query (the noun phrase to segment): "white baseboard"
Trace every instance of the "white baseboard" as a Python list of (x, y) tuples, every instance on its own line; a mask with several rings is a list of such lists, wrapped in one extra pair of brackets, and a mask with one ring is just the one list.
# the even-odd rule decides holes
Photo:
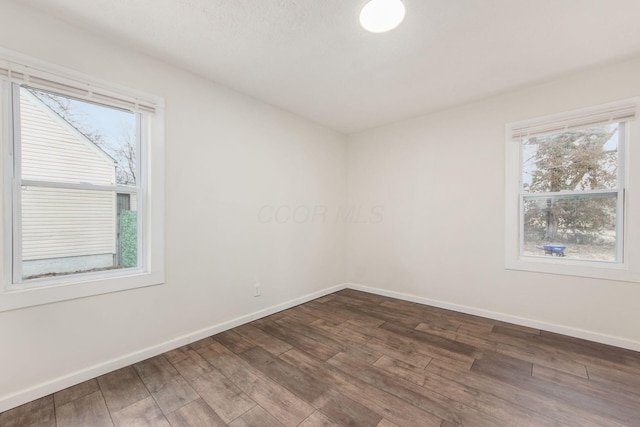
[(342, 284), (316, 292), (242, 316), (198, 330), (108, 361), (91, 366), (61, 377), (0, 397), (0, 412), (5, 411), (85, 381), (155, 356), (179, 347), (252, 321), (287, 309), (346, 288), (346, 284)]
[(346, 284), (347, 288), (403, 300), (441, 308), (510, 323), (565, 335), (614, 346), (635, 351), (640, 351), (640, 342), (620, 337), (595, 332), (558, 324), (549, 323), (498, 312), (426, 298), (413, 295), (355, 284)]

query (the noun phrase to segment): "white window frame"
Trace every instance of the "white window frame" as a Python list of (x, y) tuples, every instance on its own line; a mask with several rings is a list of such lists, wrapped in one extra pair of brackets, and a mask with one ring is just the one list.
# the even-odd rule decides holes
[[(640, 177), (640, 135), (635, 112), (640, 110), (640, 98), (633, 98), (602, 105), (506, 124), (505, 130), (505, 269), (634, 282), (640, 282), (640, 201), (634, 192), (633, 182), (637, 182)], [(618, 232), (617, 247), (617, 262), (582, 260), (574, 260), (560, 257), (542, 256), (526, 256), (522, 255), (523, 229), (522, 157), (522, 138), (514, 137), (522, 130), (530, 129), (543, 133), (546, 126), (549, 133), (557, 133), (563, 130), (583, 127), (585, 123), (607, 123), (607, 121), (625, 123), (620, 129), (621, 135), (619, 147), (619, 187), (611, 190), (580, 192), (586, 195), (590, 193), (618, 193), (617, 228)], [(541, 197), (549, 194), (540, 192)]]
[[(0, 312), (37, 305), (160, 284), (164, 283), (164, 102), (162, 98), (108, 83), (4, 49), (0, 49), (0, 130), (1, 146), (0, 179), (3, 203), (0, 241), (4, 254), (0, 262)], [(20, 249), (19, 201), (20, 185), (28, 184), (49, 186), (49, 182), (20, 180), (14, 179), (14, 156), (19, 149), (19, 144), (14, 145), (14, 123), (11, 99), (20, 83), (30, 86), (117, 108), (130, 110), (136, 114), (139, 128), (139, 155), (140, 183), (134, 192), (130, 187), (85, 185), (81, 184), (54, 184), (56, 188), (90, 189), (139, 194), (138, 238), (140, 253), (138, 266), (126, 269), (65, 275), (49, 278), (22, 280), (20, 269), (20, 258), (13, 256), (14, 251)]]

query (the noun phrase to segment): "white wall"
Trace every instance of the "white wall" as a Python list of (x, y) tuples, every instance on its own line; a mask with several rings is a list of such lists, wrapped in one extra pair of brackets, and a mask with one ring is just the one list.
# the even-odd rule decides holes
[[(73, 379), (82, 379), (82, 371), (205, 328), (340, 284), (345, 278), (345, 232), (343, 224), (330, 221), (276, 223), (258, 220), (260, 208), (266, 205), (325, 205), (334, 208), (346, 202), (346, 137), (303, 119), (91, 35), (10, 2), (3, 2), (0, 17), (0, 46), (112, 82), (165, 97), (166, 107), (166, 285), (133, 290), (0, 313), (0, 411)], [(254, 281), (262, 282), (262, 297), (253, 298)]]
[(506, 123), (599, 104), (640, 95), (640, 58), (619, 64), (586, 71), (463, 106), (374, 129), (349, 137), (349, 204), (383, 205), (385, 218), (377, 224), (351, 224), (348, 233), (348, 282), (410, 295), (419, 300), (458, 306), (463, 309), (575, 334), (640, 349), (640, 284), (505, 270), (504, 239), (504, 127)]

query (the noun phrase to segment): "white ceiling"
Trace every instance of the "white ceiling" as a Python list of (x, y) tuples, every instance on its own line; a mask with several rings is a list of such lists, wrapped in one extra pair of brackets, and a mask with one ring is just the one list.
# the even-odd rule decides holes
[(127, 44), (158, 58), (345, 133), (351, 133), (486, 96), (518, 86), (589, 66), (610, 62), (640, 54), (640, 0), (404, 0), (407, 11), (405, 21), (393, 32), (382, 34), (369, 34), (359, 27), (358, 14), (364, 0), (21, 0), (29, 5), (93, 32)]

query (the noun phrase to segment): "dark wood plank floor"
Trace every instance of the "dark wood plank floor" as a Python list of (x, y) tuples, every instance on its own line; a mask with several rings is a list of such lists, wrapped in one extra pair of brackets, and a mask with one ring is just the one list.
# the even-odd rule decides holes
[(261, 426), (456, 426), (640, 426), (640, 353), (546, 332), (352, 290), (344, 290), (319, 299), (202, 340), (89, 381), (0, 414), (0, 426)]

